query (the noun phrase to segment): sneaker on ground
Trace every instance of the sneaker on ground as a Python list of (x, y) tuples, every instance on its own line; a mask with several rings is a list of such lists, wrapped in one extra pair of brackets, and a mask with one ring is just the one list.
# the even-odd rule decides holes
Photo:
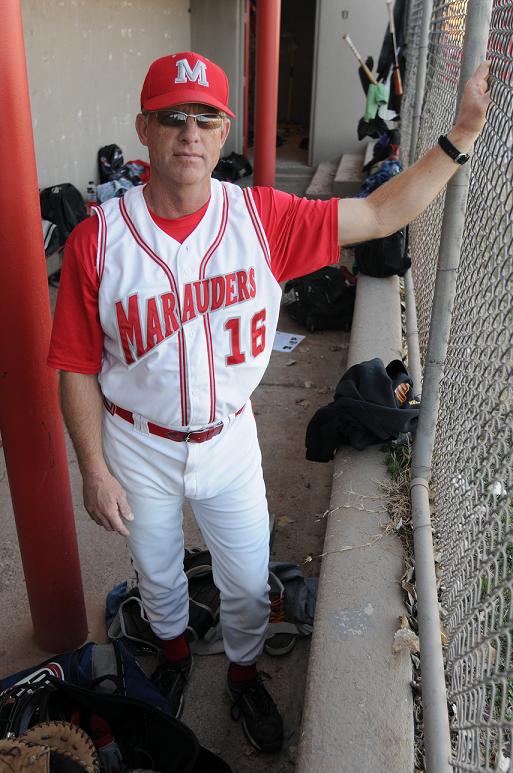
[(184, 702), (184, 691), (190, 676), (192, 668), (192, 657), (190, 654), (188, 658), (174, 662), (167, 661), (158, 666), (151, 676), (151, 680), (160, 692), (166, 697), (170, 704), (172, 715), (178, 719), (182, 713)]
[(271, 678), (260, 672), (255, 679), (238, 683), (228, 678), (227, 686), (229, 694), (232, 700), (231, 715), (236, 722), (241, 717), (245, 734), (250, 743), (259, 750), (265, 752), (279, 751), (283, 742), (283, 723), (279, 712), (273, 700), (263, 684), (263, 678)]

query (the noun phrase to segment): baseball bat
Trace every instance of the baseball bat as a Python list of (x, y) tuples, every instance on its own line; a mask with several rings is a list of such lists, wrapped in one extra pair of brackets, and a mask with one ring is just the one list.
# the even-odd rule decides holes
[(348, 34), (343, 34), (342, 37), (348, 45), (355, 56), (370, 82), (377, 85), (377, 81), (363, 60), (361, 56)]
[(394, 91), (397, 96), (403, 96), (403, 91), (402, 82), (398, 62), (395, 25), (394, 16), (392, 5), (392, 0), (386, 0), (386, 3), (388, 11), (390, 32), (392, 36), (394, 55), (393, 79)]

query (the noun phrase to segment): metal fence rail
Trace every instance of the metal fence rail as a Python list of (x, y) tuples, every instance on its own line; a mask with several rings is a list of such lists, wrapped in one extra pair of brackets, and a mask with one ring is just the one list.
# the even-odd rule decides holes
[[(440, 554), (442, 621), (448, 636), (446, 667), (449, 702), (452, 706), (452, 766), (455, 771), (512, 771), (513, 683), (513, 168), (513, 0), (493, 0), (487, 53), (492, 62), (491, 103), (487, 124), (475, 147), (454, 307), (442, 382), (432, 465), (433, 521)], [(417, 148), (419, 155), (428, 150), (453, 122), (468, 2), (434, 0), (429, 39), (425, 100)], [(411, 226), (411, 246), (421, 350), (425, 358), (430, 327), (437, 257), (439, 250), (444, 201), (442, 196)], [(403, 108), (411, 111), (411, 96), (407, 95)], [(407, 89), (415, 88), (412, 79), (406, 78)]]

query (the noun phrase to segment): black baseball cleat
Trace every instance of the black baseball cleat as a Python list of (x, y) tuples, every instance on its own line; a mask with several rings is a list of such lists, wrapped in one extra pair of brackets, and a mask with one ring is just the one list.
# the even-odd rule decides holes
[(283, 722), (277, 707), (263, 684), (263, 678), (271, 678), (260, 672), (255, 679), (241, 682), (232, 681), (228, 676), (227, 686), (228, 692), (232, 700), (231, 715), (235, 721), (242, 717), (242, 723), (245, 735), (251, 744), (261, 752), (272, 752), (277, 751), (281, 748), (283, 741)]
[(161, 694), (166, 697), (170, 705), (172, 714), (175, 718), (179, 718), (183, 710), (184, 700), (184, 691), (190, 676), (192, 669), (192, 656), (190, 656), (182, 660), (174, 662), (167, 661), (158, 666), (151, 676), (151, 680)]

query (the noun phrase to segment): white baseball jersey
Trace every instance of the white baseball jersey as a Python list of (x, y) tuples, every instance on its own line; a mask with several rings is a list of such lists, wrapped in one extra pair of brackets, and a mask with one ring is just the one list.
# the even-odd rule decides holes
[(105, 336), (103, 360), (99, 379), (104, 395), (114, 403), (158, 424), (174, 428), (197, 429), (227, 417), (243, 406), (260, 381), (269, 362), (279, 313), (281, 288), (271, 271), (268, 243), (250, 191), (212, 179), (210, 203), (200, 223), (182, 244), (156, 226), (147, 208), (141, 187), (132, 188), (122, 199), (111, 199), (96, 210), (99, 221), (97, 268), (99, 279), (99, 315)]

